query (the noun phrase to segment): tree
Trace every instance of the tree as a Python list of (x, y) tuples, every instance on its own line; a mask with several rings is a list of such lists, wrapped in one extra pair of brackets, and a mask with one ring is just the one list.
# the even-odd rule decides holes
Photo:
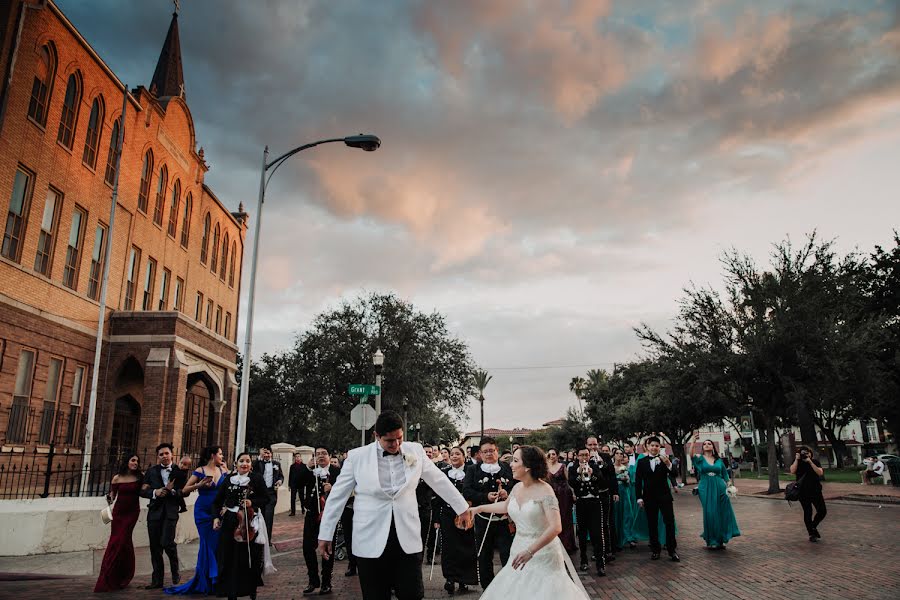
[(480, 437), (484, 438), (484, 396), (483, 392), (492, 378), (487, 371), (481, 370), (477, 370), (474, 374), (474, 384), (477, 389), (479, 394), (480, 412)]
[(588, 387), (588, 383), (583, 377), (577, 376), (578, 377), (573, 377), (569, 384), (569, 390), (574, 393), (579, 403), (579, 410), (583, 412), (582, 399), (584, 394)]
[(583, 417), (583, 413), (570, 407), (567, 411), (566, 415), (559, 427), (552, 427), (548, 429), (551, 445), (561, 451), (584, 446), (589, 435), (593, 435)]
[[(359, 432), (349, 425), (349, 413), (358, 401), (347, 392), (348, 384), (374, 381), (374, 371), (370, 356), (380, 347), (386, 356), (382, 374), (382, 404), (384, 409), (400, 410), (403, 398), (409, 399), (409, 419), (422, 424), (422, 438), (429, 441), (447, 440), (457, 436), (456, 422), (465, 412), (475, 389), (473, 375), (475, 368), (466, 344), (448, 331), (444, 317), (437, 313), (425, 314), (392, 294), (372, 294), (342, 303), (336, 308), (319, 314), (307, 330), (299, 334), (292, 349), (278, 356), (276, 376), (263, 371), (273, 383), (256, 391), (257, 381), (252, 371), (251, 399), (249, 421), (255, 422), (253, 431), (276, 432), (286, 440), (322, 444), (334, 449), (351, 447), (359, 444)], [(266, 412), (262, 406), (278, 402), (280, 409)]]

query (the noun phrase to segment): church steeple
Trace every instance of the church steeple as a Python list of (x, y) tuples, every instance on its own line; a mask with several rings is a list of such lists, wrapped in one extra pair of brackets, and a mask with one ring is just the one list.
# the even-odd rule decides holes
[(173, 14), (166, 38), (157, 63), (150, 86), (150, 91), (158, 97), (179, 96), (185, 98), (183, 72), (177, 18), (178, 5), (176, 2), (176, 10)]

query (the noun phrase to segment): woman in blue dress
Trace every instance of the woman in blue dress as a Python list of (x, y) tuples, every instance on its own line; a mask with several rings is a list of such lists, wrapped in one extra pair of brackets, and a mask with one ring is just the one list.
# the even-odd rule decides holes
[(209, 594), (214, 592), (214, 584), (218, 575), (216, 555), (221, 532), (213, 529), (213, 510), (212, 505), (220, 486), (225, 479), (224, 456), (220, 446), (211, 446), (202, 450), (200, 457), (201, 467), (193, 472), (182, 490), (185, 495), (196, 490), (198, 491), (198, 497), (194, 505), (194, 518), (199, 536), (199, 546), (197, 562), (194, 577), (182, 585), (170, 587), (163, 590), (168, 594)]
[[(693, 455), (693, 464), (699, 480), (698, 495), (702, 506), (703, 518), (703, 531), (701, 535), (709, 549), (724, 549), (727, 542), (733, 538), (741, 535), (727, 491), (729, 482), (729, 477), (726, 466), (718, 454), (712, 441), (706, 439), (702, 444), (702, 454)], [(691, 446), (692, 455), (695, 442)]]
[(636, 505), (634, 486), (629, 473), (629, 461), (623, 450), (617, 448), (613, 453), (613, 461), (617, 482), (619, 501), (614, 503), (614, 516), (616, 539), (616, 547), (620, 550), (626, 546), (632, 548), (636, 547), (636, 538), (632, 529)]

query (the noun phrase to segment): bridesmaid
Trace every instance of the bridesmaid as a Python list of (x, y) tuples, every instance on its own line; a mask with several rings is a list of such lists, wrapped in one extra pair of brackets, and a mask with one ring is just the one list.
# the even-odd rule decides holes
[[(709, 549), (724, 549), (727, 542), (733, 538), (741, 535), (730, 500), (726, 492), (729, 480), (726, 466), (719, 456), (712, 441), (706, 439), (702, 444), (702, 454), (693, 455), (693, 464), (699, 480), (698, 491), (703, 513), (703, 531), (701, 535)], [(692, 442), (691, 447), (692, 454), (696, 442)]]
[[(436, 494), (432, 512), (435, 528), (440, 528), (441, 567), (445, 582), (444, 588), (451, 596), (457, 591), (464, 593), (469, 591), (468, 586), (478, 584), (476, 565), (476, 550), (474, 529), (465, 530), (457, 528), (455, 524), (455, 512)], [(453, 447), (449, 454), (449, 465), (443, 471), (461, 494), (465, 477), (465, 454), (460, 447)], [(458, 584), (458, 591), (453, 585)]]
[[(236, 458), (236, 470), (226, 478), (219, 487), (213, 503), (213, 514), (217, 515), (213, 522), (213, 528), (217, 531), (222, 530), (217, 553), (218, 575), (215, 586), (217, 595), (231, 599), (246, 596), (256, 600), (257, 587), (262, 586), (263, 560), (263, 547), (254, 540), (249, 541), (239, 541), (235, 539), (235, 532), (239, 524), (239, 519), (244, 519), (244, 508), (251, 509), (258, 514), (270, 501), (262, 475), (251, 471), (251, 458), (249, 453), (243, 452)], [(248, 525), (248, 529), (252, 532), (252, 527)]]
[(633, 532), (632, 527), (635, 516), (636, 501), (634, 488), (629, 471), (629, 459), (622, 449), (617, 448), (612, 455), (618, 488), (619, 501), (614, 504), (614, 513), (616, 537), (616, 545), (619, 550), (627, 545), (631, 548), (636, 547), (636, 537)]
[(559, 452), (554, 448), (550, 448), (547, 453), (548, 471), (548, 482), (553, 488), (559, 505), (562, 525), (562, 530), (559, 536), (566, 551), (570, 554), (577, 549), (573, 518), (572, 519), (574, 500), (573, 492), (568, 482), (568, 470), (564, 464), (559, 461)]
[(219, 542), (219, 531), (213, 530), (213, 509), (212, 504), (225, 477), (223, 452), (220, 446), (212, 446), (203, 449), (200, 456), (200, 469), (194, 470), (182, 490), (185, 496), (194, 491), (198, 491), (198, 497), (194, 505), (194, 518), (199, 536), (199, 545), (197, 561), (194, 577), (189, 581), (179, 586), (169, 587), (164, 590), (166, 594), (190, 594), (197, 593), (208, 594), (213, 592), (218, 573), (216, 554)]
[(135, 566), (135, 558), (132, 534), (140, 513), (139, 494), (143, 479), (138, 456), (134, 454), (126, 454), (118, 472), (113, 478), (107, 500), (115, 503), (112, 511), (111, 534), (104, 555), (98, 579), (93, 592), (118, 591), (128, 586), (134, 576)]

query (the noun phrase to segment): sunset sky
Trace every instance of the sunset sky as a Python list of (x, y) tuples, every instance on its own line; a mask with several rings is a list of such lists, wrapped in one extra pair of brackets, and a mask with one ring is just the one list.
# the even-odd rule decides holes
[[(773, 243), (788, 237), (799, 242), (814, 229), (844, 252), (889, 243), (900, 222), (900, 0), (783, 2), (546, 0), (424, 1), (275, 1), (182, 0), (179, 21), (187, 98), (210, 169), (206, 181), (232, 210), (242, 201), (254, 220), (261, 154), (266, 143), (276, 155), (308, 141), (362, 132), (380, 135), (384, 146), (373, 154), (332, 145), (303, 153), (280, 169), (266, 192), (253, 353), (286, 349), (315, 314), (363, 291), (393, 291), (423, 310), (446, 314), (453, 332), (468, 342), (476, 362), (495, 375), (486, 392), (486, 427), (532, 426), (560, 417), (575, 400), (567, 389), (571, 377), (638, 357), (641, 349), (631, 328), (643, 323), (668, 328), (683, 286), (720, 282), (719, 255), (733, 246), (765, 262)], [(57, 0), (58, 4), (108, 64), (129, 86), (148, 85), (171, 17), (171, 1)], [(476, 404), (463, 428), (477, 426)]]

